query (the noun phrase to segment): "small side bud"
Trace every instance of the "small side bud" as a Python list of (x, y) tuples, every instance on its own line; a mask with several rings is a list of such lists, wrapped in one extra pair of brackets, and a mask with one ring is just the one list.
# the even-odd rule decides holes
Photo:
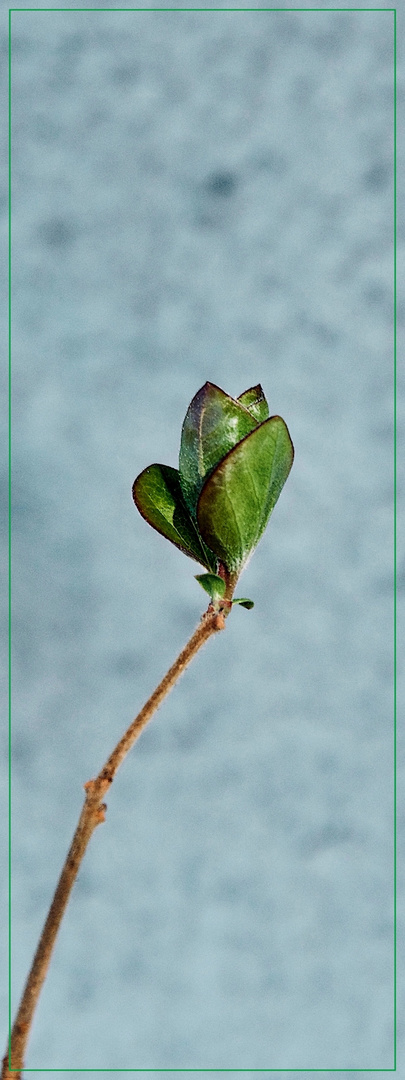
[(210, 597), (213, 604), (215, 604), (224, 597), (226, 586), (225, 581), (219, 575), (207, 573), (208, 574), (195, 575), (195, 578)]

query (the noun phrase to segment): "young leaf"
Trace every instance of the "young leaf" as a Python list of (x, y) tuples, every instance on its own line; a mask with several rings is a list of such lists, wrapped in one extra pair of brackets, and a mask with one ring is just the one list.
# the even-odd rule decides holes
[(230, 571), (240, 572), (260, 539), (292, 466), (294, 451), (286, 424), (280, 416), (273, 416), (257, 427), (230, 451), (205, 482), (198, 501), (197, 518), (199, 531), (204, 541)]
[(198, 497), (206, 477), (224, 457), (228, 451), (258, 425), (250, 411), (215, 385), (207, 382), (193, 399), (189, 407), (183, 424), (179, 460), (180, 483), (185, 501), (191, 513), (195, 516)]
[(232, 600), (232, 605), (237, 604), (247, 609), (251, 609), (254, 607), (254, 603), (252, 600), (245, 598), (236, 598)]
[(203, 588), (210, 596), (214, 602), (217, 598), (222, 599), (224, 595), (226, 587), (225, 582), (219, 575), (207, 573), (209, 574), (195, 575), (196, 579)]
[(183, 552), (208, 569), (216, 569), (217, 560), (211, 552), (207, 552), (189, 515), (183, 499), (177, 470), (161, 464), (153, 464), (145, 469), (135, 480), (132, 491), (134, 501), (140, 513), (151, 526)]
[(269, 408), (260, 383), (244, 392), (237, 400), (249, 411), (258, 424), (269, 418)]

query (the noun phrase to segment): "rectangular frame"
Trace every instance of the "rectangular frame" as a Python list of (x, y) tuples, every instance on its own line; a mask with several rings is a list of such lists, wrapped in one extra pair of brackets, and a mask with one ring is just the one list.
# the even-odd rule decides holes
[[(394, 593), (393, 642), (394, 696), (394, 803), (393, 810), (394, 832), (394, 855), (393, 878), (394, 885), (393, 928), (394, 933), (393, 984), (394, 1062), (392, 1067), (384, 1069), (319, 1068), (309, 1069), (274, 1068), (266, 1069), (133, 1069), (126, 1068), (108, 1069), (75, 1068), (75, 1072), (201, 1072), (314, 1072), (396, 1072), (396, 1066), (396, 8), (284, 8), (212, 8), (141, 8), (70, 8), (39, 8), (9, 8), (9, 15), (9, 1043), (12, 1024), (11, 1001), (11, 784), (12, 771), (11, 748), (11, 475), (11, 391), (12, 369), (11, 326), (12, 301), (11, 292), (12, 222), (11, 182), (12, 174), (11, 149), (12, 101), (11, 88), (12, 58), (12, 12), (36, 11), (63, 12), (115, 12), (155, 11), (258, 12), (337, 12), (393, 12), (393, 195), (394, 199), (393, 230), (393, 378), (394, 385), (393, 432), (393, 487), (394, 491), (393, 564)], [(71, 1072), (71, 1068), (55, 1069), (24, 1068), (24, 1072)]]

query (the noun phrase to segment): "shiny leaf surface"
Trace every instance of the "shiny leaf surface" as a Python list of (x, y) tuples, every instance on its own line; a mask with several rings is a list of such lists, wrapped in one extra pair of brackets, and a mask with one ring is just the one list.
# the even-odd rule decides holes
[(140, 513), (151, 526), (186, 554), (208, 569), (216, 569), (216, 560), (212, 553), (206, 551), (184, 503), (177, 470), (161, 464), (153, 464), (144, 470), (136, 479), (133, 486), (133, 499)]
[(294, 451), (286, 424), (280, 416), (273, 416), (257, 427), (231, 450), (217, 466), (204, 484), (198, 501), (197, 516), (199, 531), (204, 541), (231, 572), (240, 572), (260, 539), (292, 466)]
[(193, 399), (189, 407), (183, 424), (179, 460), (180, 482), (186, 504), (193, 515), (195, 515), (198, 497), (207, 476), (236, 444), (257, 426), (257, 422), (251, 412), (238, 401), (225, 393), (214, 384), (207, 382)]
[(249, 411), (258, 424), (269, 418), (269, 408), (264, 393), (260, 384), (259, 384), (249, 389), (239, 396), (237, 400)]

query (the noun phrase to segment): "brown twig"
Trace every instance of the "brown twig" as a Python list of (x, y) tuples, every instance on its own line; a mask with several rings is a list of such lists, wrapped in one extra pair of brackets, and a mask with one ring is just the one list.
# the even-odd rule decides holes
[(96, 778), (88, 781), (84, 786), (86, 792), (85, 800), (78, 823), (37, 948), (11, 1033), (9, 1046), (3, 1059), (2, 1080), (21, 1080), (25, 1054), (33, 1018), (43, 984), (46, 976), (57, 935), (79, 868), (91, 836), (98, 824), (104, 821), (106, 806), (103, 799), (127, 753), (186, 667), (209, 637), (225, 627), (225, 619), (229, 611), (234, 582), (229, 581), (223, 610), (214, 610), (210, 604), (198, 627), (169, 670), (114, 749)]

